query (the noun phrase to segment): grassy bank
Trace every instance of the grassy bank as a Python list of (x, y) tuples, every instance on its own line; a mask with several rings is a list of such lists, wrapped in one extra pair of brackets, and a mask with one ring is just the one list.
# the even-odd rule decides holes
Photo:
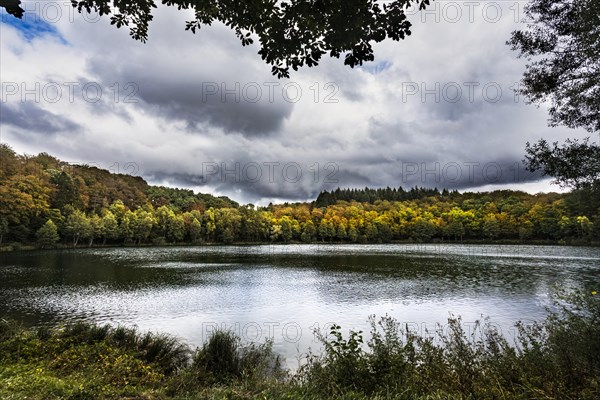
[(217, 332), (200, 348), (193, 351), (174, 338), (164, 335), (140, 332), (128, 328), (77, 324), (49, 329), (24, 329), (6, 321), (0, 322), (0, 399), (198, 399), (206, 398), (309, 399), (357, 399), (370, 398), (421, 399), (600, 399), (600, 298), (592, 293), (557, 300), (561, 310), (542, 323), (528, 327), (517, 325), (517, 343), (509, 343), (485, 321), (469, 334), (462, 330), (460, 318), (450, 319), (447, 329), (437, 334), (438, 341), (404, 332), (393, 318), (371, 319), (371, 339), (365, 344), (361, 332), (344, 333), (338, 325), (320, 335), (324, 348), (321, 354), (306, 354), (304, 365), (294, 374), (284, 370), (269, 344), (244, 344), (230, 332)]

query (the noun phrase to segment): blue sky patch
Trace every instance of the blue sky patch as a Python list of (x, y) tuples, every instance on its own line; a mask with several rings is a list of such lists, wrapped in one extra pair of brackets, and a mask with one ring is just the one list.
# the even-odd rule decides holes
[(0, 29), (5, 25), (11, 26), (18, 30), (23, 37), (28, 41), (31, 41), (36, 38), (49, 35), (58, 38), (62, 43), (66, 44), (66, 41), (58, 31), (53, 24), (49, 23), (36, 13), (26, 11), (21, 20), (9, 14), (2, 8), (0, 11)]
[(386, 70), (392, 66), (392, 63), (386, 60), (373, 64), (369, 63), (362, 66), (360, 68), (367, 72), (371, 74), (376, 75)]

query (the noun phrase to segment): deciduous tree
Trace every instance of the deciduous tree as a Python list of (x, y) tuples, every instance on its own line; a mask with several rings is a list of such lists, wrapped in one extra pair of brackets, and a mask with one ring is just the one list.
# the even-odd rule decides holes
[(37, 242), (42, 248), (54, 246), (59, 240), (58, 230), (56, 226), (50, 218), (36, 233)]

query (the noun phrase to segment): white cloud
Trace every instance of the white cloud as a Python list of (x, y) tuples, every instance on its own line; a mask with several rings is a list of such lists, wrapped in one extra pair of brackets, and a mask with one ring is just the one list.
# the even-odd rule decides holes
[[(257, 45), (242, 47), (230, 30), (219, 24), (203, 28), (195, 35), (184, 31), (185, 13), (162, 6), (156, 11), (147, 45), (129, 39), (128, 31), (110, 26), (107, 17), (93, 24), (65, 9), (64, 14), (54, 25), (64, 40), (51, 34), (28, 41), (9, 25), (0, 24), (0, 49), (3, 90), (6, 83), (26, 84), (26, 88), (57, 83), (64, 89), (59, 102), (39, 101), (40, 125), (51, 114), (58, 115), (69, 129), (60, 130), (60, 124), (52, 125), (53, 129), (33, 135), (30, 131), (35, 121), (26, 126), (0, 120), (0, 138), (18, 150), (33, 153), (46, 151), (65, 160), (94, 163), (107, 167), (133, 162), (147, 179), (228, 195), (241, 202), (267, 202), (274, 199), (301, 200), (312, 198), (322, 189), (340, 186), (409, 186), (420, 185), (466, 189), (500, 184), (504, 187), (548, 187), (536, 176), (527, 175), (520, 166), (525, 143), (543, 137), (551, 141), (584, 136), (582, 132), (546, 127), (546, 110), (515, 101), (511, 87), (519, 80), (525, 65), (504, 43), (516, 26), (514, 4), (502, 4), (502, 19), (492, 24), (494, 9), (488, 7), (484, 18), (482, 3), (473, 8), (473, 22), (469, 22), (469, 6), (459, 2), (434, 2), (438, 14), (427, 14), (423, 24), (418, 13), (410, 17), (415, 23), (412, 36), (399, 43), (388, 41), (375, 45), (376, 62), (362, 68), (348, 69), (341, 60), (324, 59), (319, 67), (293, 72), (292, 79), (277, 81), (257, 54)], [(483, 169), (488, 163), (500, 165), (502, 177), (491, 181)], [(6, 100), (12, 111), (24, 106), (21, 90)], [(98, 86), (103, 94), (99, 102), (85, 101), (83, 87), (88, 82), (88, 98)], [(448, 21), (456, 18), (449, 3), (461, 5), (462, 18), (454, 24)], [(231, 171), (239, 166), (240, 173), (221, 174), (211, 169), (215, 164)], [(68, 99), (67, 83), (77, 82), (72, 103)], [(294, 162), (301, 167), (302, 178), (284, 176), (293, 172)], [(260, 166), (262, 177), (256, 181), (250, 173), (255, 164)], [(457, 180), (449, 172), (455, 163), (463, 168)], [(232, 93), (221, 98), (223, 87), (236, 92), (239, 102)], [(285, 96), (296, 97), (298, 87), (302, 94), (295, 103)], [(468, 165), (479, 164), (471, 177)], [(272, 180), (268, 174), (278, 164)], [(503, 90), (496, 102), (496, 88)], [(259, 89), (262, 96), (254, 103)], [(136, 103), (124, 102), (128, 96)]]

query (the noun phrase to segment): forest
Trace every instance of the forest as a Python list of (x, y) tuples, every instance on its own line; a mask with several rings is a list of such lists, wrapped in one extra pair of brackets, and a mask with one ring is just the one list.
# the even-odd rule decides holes
[(140, 177), (113, 173), (93, 166), (69, 164), (43, 152), (36, 156), (16, 154), (7, 144), (0, 144), (0, 248), (17, 249), (24, 245), (46, 248), (62, 246), (197, 244), (210, 243), (361, 243), (466, 241), (477, 242), (596, 244), (600, 241), (600, 190), (592, 188), (576, 190), (569, 193), (543, 193), (532, 195), (524, 192), (507, 190), (479, 193), (420, 188), (341, 189), (321, 192), (314, 202), (274, 204), (263, 207), (239, 204), (226, 197), (216, 197), (209, 194), (196, 194), (192, 191), (150, 185)]

